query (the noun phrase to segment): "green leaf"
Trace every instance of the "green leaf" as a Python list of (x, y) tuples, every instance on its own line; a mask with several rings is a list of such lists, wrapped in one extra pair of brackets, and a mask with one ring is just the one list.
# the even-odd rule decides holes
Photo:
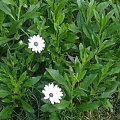
[(120, 73), (120, 65), (119, 65), (115, 67), (110, 70), (109, 75), (112, 75)]
[(116, 23), (117, 24), (113, 23), (112, 24), (108, 26), (106, 30), (109, 32), (106, 34), (110, 35), (114, 33), (115, 32), (120, 30), (120, 24)]
[(0, 98), (3, 98), (9, 95), (10, 93), (6, 90), (0, 90)]
[(78, 28), (82, 31), (82, 23), (84, 22), (83, 17), (81, 11), (79, 11), (77, 15), (77, 18), (76, 19)]
[(34, 109), (32, 107), (28, 102), (22, 101), (22, 106), (25, 111), (32, 113), (34, 113)]
[(9, 80), (10, 82), (9, 78), (6, 78), (0, 74), (0, 84), (1, 86), (3, 82), (5, 86), (5, 84), (8, 84)]
[(110, 61), (102, 68), (101, 73), (102, 71), (102, 75), (108, 75), (108, 70), (109, 72), (110, 67), (112, 67), (113, 63), (114, 62)]
[(75, 24), (76, 23), (70, 23), (72, 24), (68, 24), (68, 29), (75, 33), (76, 33), (80, 32), (78, 28)]
[(88, 57), (87, 58), (87, 62), (91, 60), (93, 57), (94, 59), (94, 56), (97, 51), (96, 50), (92, 50), (91, 52), (90, 50)]
[(90, 69), (93, 70), (99, 70), (104, 66), (101, 64), (98, 63), (90, 65)]
[(84, 33), (88, 38), (91, 38), (90, 29), (88, 25), (86, 25), (81, 11), (79, 11), (77, 15), (77, 20), (76, 18), (77, 22), (77, 25), (81, 32), (82, 31), (83, 31), (82, 34)]
[(95, 18), (98, 24), (99, 23), (100, 25), (100, 21), (101, 19), (99, 14), (97, 10), (96, 12), (95, 8), (93, 11)]
[(30, 5), (30, 6), (27, 12), (32, 13), (32, 12), (40, 7), (40, 2), (37, 2), (37, 4)]
[(103, 94), (99, 97), (102, 98), (111, 98), (111, 95), (114, 93), (116, 89), (113, 91), (109, 91), (103, 92)]
[(58, 110), (62, 110), (69, 106), (70, 102), (65, 100), (61, 100), (61, 102), (57, 104), (54, 105)]
[(41, 106), (41, 111), (44, 112), (50, 112), (51, 113), (56, 111), (56, 108), (51, 104), (45, 104)]
[(76, 47), (74, 43), (65, 43), (67, 44), (63, 44), (62, 49), (63, 47), (63, 51), (66, 51), (72, 49), (70, 48), (74, 49)]
[(16, 5), (14, 4), (16, 3), (12, 0), (1, 0), (6, 4)]
[(17, 84), (19, 84), (19, 85), (23, 83), (23, 82), (26, 78), (26, 71), (23, 73), (22, 74), (19, 79)]
[(12, 39), (10, 39), (2, 37), (0, 37), (0, 45), (4, 44), (5, 43), (6, 43)]
[(97, 11), (102, 11), (108, 7), (109, 3), (110, 2), (100, 2), (100, 4), (98, 4), (96, 8), (97, 8)]
[(8, 107), (4, 107), (0, 113), (0, 118), (1, 120), (5, 120), (11, 117), (9, 116), (12, 114), (13, 110), (12, 106), (6, 106)]
[(84, 57), (84, 53), (85, 49), (82, 43), (80, 43), (79, 46), (80, 55), (81, 61)]
[(60, 120), (60, 118), (59, 118), (57, 113), (55, 112), (54, 112), (50, 114), (50, 116), (49, 120)]
[(27, 87), (31, 87), (37, 83), (41, 78), (41, 76), (35, 76), (37, 77), (33, 77), (29, 79), (25, 82), (23, 86)]
[(81, 81), (84, 77), (86, 74), (87, 70), (85, 70), (81, 71), (78, 75), (78, 80)]
[(88, 25), (87, 27), (84, 23), (82, 26), (84, 34), (89, 38), (91, 38), (91, 35), (90, 30)]
[(0, 10), (1, 10), (6, 14), (10, 16), (15, 20), (15, 19), (12, 14), (11, 9), (2, 1), (0, 1)]
[(73, 43), (77, 40), (75, 39), (79, 39), (79, 37), (73, 33), (71, 32), (67, 32), (65, 36), (66, 41), (69, 42), (73, 42)]
[(109, 40), (105, 40), (103, 43), (103, 45), (104, 45), (102, 49), (104, 49), (108, 47), (112, 46), (116, 44), (116, 40), (115, 42), (114, 38), (113, 38)]
[(57, 15), (57, 19), (56, 17), (57, 21), (55, 22), (57, 22), (59, 26), (64, 20), (65, 15), (63, 11), (59, 11)]
[(1, 100), (2, 102), (7, 103), (11, 103), (11, 100), (7, 98), (3, 98), (5, 99)]
[(81, 88), (85, 90), (88, 90), (88, 88), (93, 82), (96, 78), (97, 76), (97, 74), (91, 74), (88, 76), (81, 82), (80, 87)]
[(111, 112), (113, 112), (113, 106), (110, 102), (110, 100), (106, 99), (102, 102), (104, 108), (106, 109), (110, 109)]
[(53, 6), (53, 2), (55, 1), (47, 0), (46, 1), (51, 7), (52, 9)]
[(40, 12), (37, 12), (37, 9), (40, 8), (40, 2), (38, 2), (35, 4), (30, 5), (30, 7), (29, 7), (27, 12), (20, 17), (24, 19), (26, 18), (27, 19), (32, 18), (36, 18), (40, 16)]
[(36, 63), (32, 68), (31, 72), (32, 71), (33, 72), (37, 71), (37, 70), (39, 67), (39, 63)]
[(85, 2), (84, 0), (77, 0), (78, 7), (81, 8), (81, 7), (84, 1)]
[(96, 101), (92, 102), (87, 102), (82, 104), (78, 106), (79, 109), (85, 111), (97, 109), (101, 104), (101, 102), (99, 101)]
[(76, 96), (85, 96), (86, 98), (87, 95), (80, 87), (78, 88), (77, 88), (73, 91), (73, 95)]
[(2, 27), (2, 25), (5, 18), (4, 14), (1, 10), (0, 13), (0, 30)]
[(21, 29), (22, 25), (24, 21), (22, 18), (21, 20), (13, 21), (10, 28), (10, 33), (9, 34), (11, 35), (15, 33), (20, 29)]
[(67, 29), (68, 29), (66, 24), (64, 23), (60, 26), (59, 30), (59, 34), (63, 34), (63, 37), (67, 31)]
[(58, 82), (58, 83), (63, 85), (67, 91), (69, 94), (70, 92), (70, 90), (66, 80), (59, 72), (58, 70), (51, 69), (47, 69), (47, 70), (54, 80)]
[(37, 117), (39, 116), (35, 115), (35, 113), (26, 112), (25, 114), (26, 114), (28, 120), (37, 120)]
[(54, 28), (58, 33), (59, 25), (58, 23), (54, 23)]
[(119, 84), (119, 82), (115, 81), (109, 81), (109, 83), (106, 83), (107, 87), (106, 85), (107, 90), (103, 92), (101, 96), (99, 97), (102, 98), (110, 98), (111, 97), (113, 93), (115, 93), (116, 90)]
[(40, 13), (38, 12), (28, 12), (21, 16), (21, 17), (26, 19), (26, 20), (30, 18), (33, 18), (31, 19), (36, 18), (40, 16)]

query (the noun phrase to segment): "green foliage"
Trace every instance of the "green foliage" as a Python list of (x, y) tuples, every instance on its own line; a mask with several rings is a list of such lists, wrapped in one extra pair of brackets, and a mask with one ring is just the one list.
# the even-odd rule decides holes
[(34, 113), (34, 109), (31, 107), (32, 106), (27, 103), (28, 102), (23, 101), (22, 100), (22, 105), (23, 109), (27, 111), (27, 112)]
[(0, 113), (0, 119), (4, 119), (2, 120), (7, 119), (8, 119), (12, 113), (13, 109), (13, 107), (11, 106), (6, 106), (8, 107), (4, 107)]
[[(24, 62), (19, 63), (20, 61), (20, 59), (17, 59), (16, 54), (15, 52), (13, 56), (8, 50), (7, 57), (8, 58), (3, 57), (2, 60), (4, 61), (0, 63), (1, 67), (0, 68), (0, 87), (1, 85), (0, 91), (1, 105), (5, 107), (4, 108), (1, 112), (1, 114), (0, 112), (1, 118), (5, 119), (10, 117), (10, 116), (12, 113), (13, 109), (17, 108), (15, 107), (20, 107), (24, 109), (25, 111), (34, 113), (34, 110), (30, 104), (28, 102), (27, 97), (28, 97), (32, 96), (33, 92), (33, 90), (29, 90), (32, 88), (33, 89), (35, 84), (39, 81), (41, 77), (40, 76), (32, 77), (28, 76), (28, 71), (24, 71), (25, 69), (23, 68), (24, 64), (23, 64)], [(4, 114), (6, 114), (5, 118), (3, 114), (5, 111), (9, 111)], [(30, 91), (32, 92), (28, 92), (28, 90)], [(26, 102), (24, 101), (25, 99), (26, 101)], [(22, 72), (21, 70), (22, 68)]]
[[(120, 40), (120, 4), (119, 0), (110, 0), (106, 1), (92, 0), (41, 0), (1, 0), (0, 4), (0, 73), (0, 119), (14, 119), (18, 120), (25, 119), (61, 120), (67, 120), (71, 119), (74, 120), (87, 118), (90, 119), (106, 119), (108, 118), (103, 116), (101, 111), (108, 110), (111, 115), (114, 110), (115, 103), (119, 103), (120, 99), (120, 79), (119, 81), (120, 73)], [(43, 89), (44, 85), (49, 84), (51, 81), (61, 87), (64, 95), (60, 103), (57, 103), (53, 105), (43, 99), (43, 95), (41, 92)], [(29, 37), (39, 34), (45, 41), (45, 49), (40, 53), (35, 53), (28, 48), (28, 41)]]

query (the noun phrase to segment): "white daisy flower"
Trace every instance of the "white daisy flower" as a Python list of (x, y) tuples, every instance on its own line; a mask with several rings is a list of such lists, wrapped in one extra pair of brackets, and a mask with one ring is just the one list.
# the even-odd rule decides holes
[(63, 92), (61, 92), (61, 88), (60, 88), (56, 85), (54, 86), (53, 82), (52, 84), (46, 85), (45, 86), (43, 91), (42, 89), (42, 94), (43, 92), (45, 96), (44, 99), (49, 99), (52, 104), (56, 103), (60, 103), (60, 99), (63, 99), (61, 97), (63, 96)]
[(42, 39), (43, 38), (38, 35), (34, 35), (34, 36), (29, 38), (28, 41), (29, 39), (28, 48), (32, 48), (32, 52), (33, 51), (37, 52), (35, 53), (39, 52), (39, 53), (44, 49), (45, 45), (44, 40)]

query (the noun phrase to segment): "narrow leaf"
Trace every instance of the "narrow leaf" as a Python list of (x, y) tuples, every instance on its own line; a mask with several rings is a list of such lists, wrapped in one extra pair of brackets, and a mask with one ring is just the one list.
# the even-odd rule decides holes
[(38, 77), (33, 77), (27, 80), (24, 84), (24, 86), (32, 87), (32, 86), (38, 82), (41, 78), (41, 76), (36, 76)]
[(51, 69), (47, 69), (47, 70), (54, 80), (58, 82), (58, 83), (64, 85), (62, 86), (66, 86), (65, 87), (68, 92), (70, 92), (70, 88), (69, 90), (68, 85), (67, 83), (65, 78), (64, 80), (64, 78), (59, 72), (59, 71)]
[(69, 106), (70, 102), (65, 100), (63, 100), (58, 104), (53, 105), (57, 108), (57, 109), (62, 110)]
[(0, 13), (0, 30), (2, 27), (2, 25), (5, 18), (4, 14), (1, 10)]
[(96, 78), (97, 76), (97, 74), (90, 74), (90, 75), (86, 77), (83, 81), (82, 83), (81, 81), (80, 88), (87, 90), (88, 88), (93, 82)]
[(8, 106), (4, 108), (3, 109), (0, 113), (0, 118), (1, 120), (5, 120), (9, 118), (12, 113), (13, 109), (11, 106)]
[(59, 26), (64, 20), (65, 15), (63, 11), (59, 11), (57, 15), (57, 21), (56, 21), (58, 24)]
[(22, 101), (22, 106), (25, 111), (32, 113), (34, 113), (34, 110), (30, 104), (24, 101)]
[(56, 108), (51, 104), (45, 104), (41, 106), (41, 111), (46, 112), (50, 112), (51, 113), (56, 111)]
[(12, 39), (10, 39), (2, 37), (0, 37), (0, 45), (4, 44), (5, 43), (6, 43)]
[(8, 4), (15, 5), (15, 4), (14, 0), (1, 0), (6, 4)]
[(0, 90), (0, 98), (3, 98), (9, 95), (10, 93), (6, 90)]
[(101, 104), (101, 102), (99, 101), (95, 101), (93, 102), (87, 102), (82, 104), (78, 106), (78, 108), (84, 111), (93, 110), (98, 108)]
[(10, 16), (15, 20), (13, 16), (10, 8), (2, 1), (0, 1), (0, 10), (1, 10), (6, 14)]
[(78, 28), (75, 24), (76, 23), (73, 23), (68, 25), (68, 29), (75, 33), (76, 33), (80, 32)]
[(22, 25), (24, 21), (22, 18), (21, 20), (13, 21), (11, 26), (10, 29), (10, 33), (9, 34), (11, 35), (15, 33), (20, 29), (21, 29)]
[(22, 74), (19, 79), (18, 82), (19, 85), (23, 83), (23, 82), (26, 78), (26, 71), (23, 73)]

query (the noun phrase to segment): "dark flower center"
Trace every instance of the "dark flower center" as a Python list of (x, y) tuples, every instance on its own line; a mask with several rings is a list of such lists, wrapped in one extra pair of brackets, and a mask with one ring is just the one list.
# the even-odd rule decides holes
[(52, 97), (53, 97), (53, 93), (50, 93), (49, 96)]
[(38, 46), (38, 42), (34, 42), (34, 46)]

